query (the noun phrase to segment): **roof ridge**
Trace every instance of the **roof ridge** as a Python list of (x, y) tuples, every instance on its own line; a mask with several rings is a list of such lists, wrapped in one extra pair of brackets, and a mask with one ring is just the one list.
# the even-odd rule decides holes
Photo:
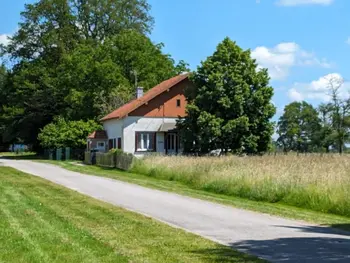
[[(145, 103), (148, 102), (164, 92), (169, 89), (173, 87), (182, 81), (188, 78), (189, 74), (190, 73), (185, 73), (187, 74), (183, 74), (175, 76), (169, 79), (163, 81), (152, 88), (145, 93), (142, 97), (134, 99), (118, 108), (101, 119), (101, 121), (106, 121), (106, 120), (123, 118), (124, 117), (135, 110), (141, 106)], [(130, 109), (127, 108), (130, 107)]]

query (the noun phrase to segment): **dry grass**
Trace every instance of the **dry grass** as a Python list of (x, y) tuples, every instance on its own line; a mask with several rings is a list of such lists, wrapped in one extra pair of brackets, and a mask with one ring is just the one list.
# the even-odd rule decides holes
[(292, 205), (324, 212), (350, 216), (350, 156), (346, 155), (306, 155), (299, 156), (293, 155), (279, 155), (277, 156), (247, 157), (223, 157), (219, 158), (211, 157), (160, 157), (155, 156), (147, 158), (136, 164), (134, 171), (162, 179), (180, 181), (195, 188), (223, 194), (242, 197), (260, 201), (281, 202)]

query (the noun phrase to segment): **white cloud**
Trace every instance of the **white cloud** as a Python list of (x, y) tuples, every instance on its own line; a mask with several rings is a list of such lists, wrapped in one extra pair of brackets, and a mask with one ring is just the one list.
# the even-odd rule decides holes
[(0, 34), (0, 44), (7, 45), (9, 43), (9, 39), (7, 38), (11, 35), (5, 34)]
[(277, 5), (286, 6), (291, 6), (308, 5), (323, 5), (325, 6), (330, 5), (335, 1), (333, 0), (279, 0), (275, 3), (277, 3)]
[(288, 92), (288, 96), (291, 100), (296, 101), (302, 101), (304, 99), (303, 95), (294, 88), (291, 88)]
[(319, 78), (318, 80), (315, 80), (309, 83), (295, 83), (292, 88), (288, 90), (288, 96), (292, 101), (311, 100), (325, 101), (326, 102), (330, 100), (330, 83), (341, 85), (339, 89), (339, 95), (342, 97), (348, 97), (350, 89), (350, 82), (344, 80), (340, 74), (336, 73), (332, 73)]
[(285, 42), (279, 44), (272, 48), (270, 48), (263, 46), (256, 47), (252, 52), (252, 57), (256, 59), (258, 63), (260, 68), (269, 68), (269, 73), (271, 78), (277, 80), (285, 79), (289, 74), (290, 69), (295, 66), (315, 66), (327, 68), (331, 68), (331, 64), (325, 59), (321, 59), (317, 58), (315, 54), (304, 50), (297, 44), (293, 42)]

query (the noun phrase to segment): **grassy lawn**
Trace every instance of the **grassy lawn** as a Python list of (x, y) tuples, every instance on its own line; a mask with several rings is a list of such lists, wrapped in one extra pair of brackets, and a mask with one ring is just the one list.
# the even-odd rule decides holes
[(27, 175), (11, 168), (0, 167), (0, 262), (130, 262), (192, 262), (262, 262), (256, 258), (248, 256), (181, 230), (173, 228), (148, 218), (113, 206), (96, 200), (56, 185), (37, 177)]
[(307, 209), (300, 208), (280, 203), (273, 203), (252, 201), (247, 199), (234, 197), (221, 194), (217, 194), (202, 190), (194, 189), (180, 182), (173, 181), (132, 173), (123, 172), (113, 169), (108, 169), (95, 166), (78, 166), (68, 162), (43, 161), (57, 165), (69, 170), (93, 175), (106, 177), (128, 182), (151, 188), (167, 191), (215, 202), (233, 206), (239, 208), (246, 209), (278, 216), (305, 221), (322, 225), (330, 226), (342, 229), (350, 230), (350, 218), (342, 216), (318, 212)]

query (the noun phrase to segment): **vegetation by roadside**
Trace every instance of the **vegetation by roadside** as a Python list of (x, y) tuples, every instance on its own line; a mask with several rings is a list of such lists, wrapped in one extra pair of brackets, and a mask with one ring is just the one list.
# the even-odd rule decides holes
[(281, 203), (271, 203), (259, 201), (254, 201), (247, 199), (209, 192), (204, 190), (196, 189), (181, 182), (158, 177), (152, 177), (135, 173), (131, 173), (95, 166), (81, 166), (68, 162), (44, 161), (44, 162), (58, 165), (69, 170), (87, 174), (106, 177), (132, 183), (147, 187), (180, 194), (232, 206), (239, 208), (265, 213), (298, 220), (301, 220), (317, 224), (328, 226), (346, 230), (350, 230), (350, 218), (347, 217), (319, 212), (288, 205)]
[(31, 159), (40, 158), (36, 153), (32, 152), (0, 152), (0, 158), (17, 159)]
[(321, 212), (341, 215), (350, 217), (350, 163), (348, 155), (330, 155), (311, 154), (307, 155), (276, 155), (255, 156), (243, 158), (232, 156), (218, 158), (206, 157), (202, 158), (188, 157), (163, 157), (155, 156), (143, 159), (141, 162), (137, 162), (134, 168), (134, 172), (157, 178), (181, 182), (195, 189), (203, 190), (214, 193), (240, 197), (255, 201), (262, 201), (272, 203), (282, 203)]
[(0, 251), (0, 262), (7, 262), (165, 262), (262, 262), (256, 258), (248, 256), (181, 230), (173, 228), (148, 218), (93, 199), (56, 185), (40, 178), (30, 176), (10, 168), (0, 166)]

